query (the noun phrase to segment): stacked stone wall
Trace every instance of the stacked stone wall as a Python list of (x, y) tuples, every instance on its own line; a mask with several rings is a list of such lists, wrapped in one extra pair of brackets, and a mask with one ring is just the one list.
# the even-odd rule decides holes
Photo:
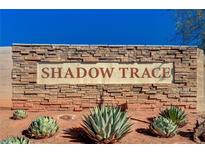
[[(92, 107), (93, 107), (101, 103), (112, 105), (126, 105), (130, 110), (147, 109), (160, 109), (172, 105), (177, 105), (182, 107), (191, 111), (196, 110), (197, 104), (197, 47), (179, 46), (99, 46), (89, 46), (57, 45), (14, 45), (12, 48), (13, 55), (12, 86), (12, 95), (13, 107), (14, 109), (21, 108), (33, 111), (50, 110), (73, 110), (78, 111)], [(72, 62), (91, 63), (106, 62), (129, 63), (135, 62), (138, 63), (173, 63), (174, 69), (174, 79), (172, 83), (168, 84), (144, 84), (114, 85), (84, 85), (80, 84), (72, 85), (65, 84), (63, 85), (59, 84), (51, 85), (37, 84), (37, 62)]]

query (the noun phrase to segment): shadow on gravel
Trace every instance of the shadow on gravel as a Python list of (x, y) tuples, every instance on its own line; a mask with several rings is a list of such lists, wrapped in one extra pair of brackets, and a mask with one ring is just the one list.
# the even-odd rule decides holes
[(30, 138), (29, 133), (28, 135), (28, 130), (26, 129), (22, 131), (22, 135), (26, 136), (26, 137)]
[(154, 137), (156, 136), (152, 134), (149, 129), (142, 128), (138, 128), (137, 130), (136, 128), (136, 132), (140, 133), (141, 134), (150, 136)]
[(154, 121), (152, 120), (156, 117), (148, 117), (147, 119), (150, 123)]
[(82, 128), (80, 127), (76, 127), (78, 128), (72, 128), (63, 130), (64, 137), (63, 135), (62, 137), (69, 138), (73, 139), (70, 141), (74, 142), (78, 142), (86, 144), (94, 144), (94, 142), (89, 139), (86, 135), (86, 134)]
[(189, 132), (179, 131), (178, 134), (183, 137), (190, 138), (188, 139), (193, 140), (193, 132)]

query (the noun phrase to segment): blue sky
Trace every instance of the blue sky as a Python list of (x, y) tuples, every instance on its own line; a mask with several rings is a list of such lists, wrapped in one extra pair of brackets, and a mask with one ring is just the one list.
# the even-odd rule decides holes
[(174, 10), (0, 10), (0, 46), (7, 46), (13, 43), (33, 43), (44, 44), (48, 43), (59, 44), (134, 44), (157, 45), (177, 44), (177, 42), (169, 41), (174, 37), (175, 31), (175, 25)]

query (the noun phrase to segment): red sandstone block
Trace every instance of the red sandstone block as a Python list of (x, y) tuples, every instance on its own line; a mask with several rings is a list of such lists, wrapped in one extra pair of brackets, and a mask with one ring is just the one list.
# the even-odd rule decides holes
[(110, 96), (115, 96), (113, 97), (117, 96), (121, 96), (123, 94), (119, 93), (111, 93)]
[(181, 96), (180, 101), (185, 102), (197, 102), (197, 98), (195, 97), (182, 97)]
[(185, 72), (189, 73), (190, 72), (190, 68), (185, 67), (184, 69), (184, 67), (180, 68), (182, 67), (179, 67), (175, 68), (175, 73), (181, 73), (179, 74), (183, 73), (187, 73)]
[(172, 104), (172, 102), (164, 102), (166, 103), (161, 103), (161, 106), (171, 106)]
[(125, 99), (125, 97), (123, 96), (114, 96), (114, 98), (115, 100), (120, 99)]
[(58, 93), (57, 96), (59, 98), (65, 98), (65, 94), (61, 93)]
[(147, 104), (140, 104), (139, 108), (142, 109), (153, 109), (155, 107), (153, 105)]
[(50, 90), (51, 89), (58, 89), (58, 85), (46, 85), (45, 88)]
[(73, 104), (76, 105), (81, 105), (83, 103), (80, 101), (75, 101), (74, 99)]
[(130, 61), (128, 57), (123, 57), (119, 59), (121, 60), (119, 61), (124, 62), (129, 62)]
[(16, 108), (20, 107), (24, 107), (24, 104), (13, 104), (13, 107), (17, 107)]
[(114, 100), (110, 97), (103, 97), (102, 99), (105, 101), (109, 101)]
[(23, 104), (27, 101), (12, 101), (14, 105), (15, 104)]
[(147, 92), (151, 89), (149, 88), (142, 87), (142, 90), (140, 91), (145, 92)]
[(136, 99), (128, 99), (127, 98), (126, 103), (131, 104), (135, 104), (139, 101)]
[(50, 104), (48, 105), (44, 105), (45, 108), (60, 108), (61, 105), (60, 104), (58, 105), (54, 104)]
[(46, 97), (46, 94), (37, 94), (37, 97), (41, 97), (42, 98)]
[(100, 100), (91, 100), (89, 101), (91, 104), (95, 104), (100, 103)]
[(181, 60), (179, 59), (164, 59), (164, 62), (171, 62), (169, 63), (174, 62), (174, 63), (177, 62), (181, 62)]
[(133, 110), (138, 109), (140, 108), (140, 104), (128, 104), (130, 103), (127, 104), (128, 110), (132, 110), (135, 109)]
[(13, 110), (21, 109), (24, 110), (29, 110), (31, 108), (27, 107), (17, 107), (13, 106), (12, 109)]
[(81, 97), (83, 98), (81, 99), (96, 99), (98, 97), (95, 95), (86, 95)]
[(24, 106), (27, 107), (31, 108), (33, 105), (33, 103), (25, 103)]
[(50, 104), (48, 105), (58, 105), (63, 104), (59, 101), (54, 101), (53, 100), (49, 101)]
[(49, 108), (45, 108), (45, 110), (50, 111), (59, 111), (60, 108), (50, 107)]
[(169, 99), (165, 98), (163, 99), (156, 99), (159, 100), (161, 102), (166, 102), (171, 101)]
[(86, 62), (98, 62), (98, 58), (94, 57), (83, 57), (83, 61)]
[(115, 88), (113, 88), (109, 87), (108, 89), (107, 87), (107, 92), (112, 93), (121, 93), (122, 91), (123, 90), (119, 88), (121, 87)]
[(196, 109), (197, 108), (196, 104), (191, 104), (190, 106), (189, 104), (189, 109)]
[(52, 103), (48, 101), (47, 101), (43, 101), (39, 103), (42, 105), (48, 105)]
[(155, 104), (159, 101), (153, 100), (147, 100), (146, 99), (145, 104)]
[(28, 99), (23, 96), (14, 96), (13, 94), (12, 101), (28, 101), (26, 100)]
[(177, 56), (174, 54), (172, 55), (170, 54), (162, 56), (166, 59), (173, 59)]
[(172, 99), (170, 98), (168, 99), (167, 100), (167, 101), (172, 102), (177, 102), (177, 104), (179, 100), (177, 99), (179, 98), (174, 99), (173, 97)]
[(180, 97), (178, 93), (170, 93), (172, 94), (168, 94), (167, 97), (170, 98), (176, 98)]
[(61, 108), (68, 108), (73, 106), (68, 104), (66, 105), (60, 105)]
[(163, 100), (167, 100), (167, 98), (168, 100), (167, 95), (160, 94), (157, 94), (153, 95), (149, 95), (149, 99), (154, 99)]
[(88, 57), (93, 56), (87, 53), (82, 53), (81, 56), (84, 57)]
[(172, 106), (186, 106), (186, 103), (178, 102), (172, 102), (170, 101)]
[(191, 55), (190, 58), (193, 59), (197, 59), (197, 55)]
[(29, 108), (29, 110), (28, 108), (29, 112), (41, 112), (46, 110), (36, 109)]
[(27, 101), (30, 102), (41, 102), (45, 100), (42, 98), (28, 98)]
[(127, 103), (127, 100), (125, 99), (117, 99), (115, 100), (119, 103), (117, 104), (122, 104)]
[(82, 103), (81, 108), (91, 108), (97, 106), (97, 104), (86, 103)]
[(144, 93), (148, 94), (156, 94), (158, 92), (155, 90), (150, 90)]
[(186, 92), (188, 93), (180, 93), (180, 96), (183, 97), (196, 97), (197, 95), (198, 94), (191, 92), (193, 93), (189, 92), (191, 93)]
[(79, 106), (75, 106), (77, 107), (74, 107), (74, 111), (77, 111), (78, 112), (83, 110), (84, 109)]
[(134, 97), (134, 93), (130, 92), (126, 93), (128, 92), (122, 94), (123, 97), (132, 98)]
[(70, 97), (74, 98), (72, 97), (81, 97), (81, 94), (75, 93), (66, 93), (66, 97), (70, 98)]
[(103, 55), (99, 53), (95, 53), (94, 56), (95, 57), (101, 57)]
[(41, 60), (41, 57), (37, 56), (32, 56), (28, 55), (30, 56), (25, 56), (25, 58), (23, 59), (33, 61)]

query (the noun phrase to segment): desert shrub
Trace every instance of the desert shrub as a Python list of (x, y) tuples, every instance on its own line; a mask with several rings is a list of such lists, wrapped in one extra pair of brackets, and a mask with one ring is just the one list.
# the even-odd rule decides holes
[(176, 124), (173, 121), (162, 116), (160, 116), (155, 118), (154, 118), (152, 123), (150, 125), (150, 129), (152, 133), (160, 137), (170, 137), (174, 136), (177, 132), (177, 128), (178, 128)]
[(84, 116), (83, 119), (83, 124), (82, 126), (88, 137), (92, 140), (97, 143), (114, 143), (118, 141), (131, 131), (130, 128), (131, 128), (131, 124), (129, 122), (129, 117), (128, 117), (126, 112), (122, 111), (121, 110), (121, 109), (117, 107), (102, 106), (100, 107), (95, 107), (94, 109), (90, 110), (90, 114), (88, 116)]
[(25, 119), (27, 116), (27, 112), (24, 110), (22, 110), (18, 109), (20, 110), (15, 110), (13, 114), (12, 118), (16, 120), (23, 119)]
[(160, 113), (160, 115), (171, 120), (179, 127), (183, 127), (187, 122), (187, 116), (185, 112), (186, 111), (184, 111), (180, 108), (175, 106), (171, 106), (171, 107), (166, 109)]
[(27, 135), (32, 138), (37, 138), (37, 139), (50, 137), (52, 136), (58, 131), (59, 127), (56, 120), (55, 121), (52, 117), (46, 116), (41, 116), (39, 117), (31, 123), (27, 131)]
[(29, 139), (28, 139), (24, 137), (10, 137), (4, 140), (0, 141), (0, 144), (29, 144)]

